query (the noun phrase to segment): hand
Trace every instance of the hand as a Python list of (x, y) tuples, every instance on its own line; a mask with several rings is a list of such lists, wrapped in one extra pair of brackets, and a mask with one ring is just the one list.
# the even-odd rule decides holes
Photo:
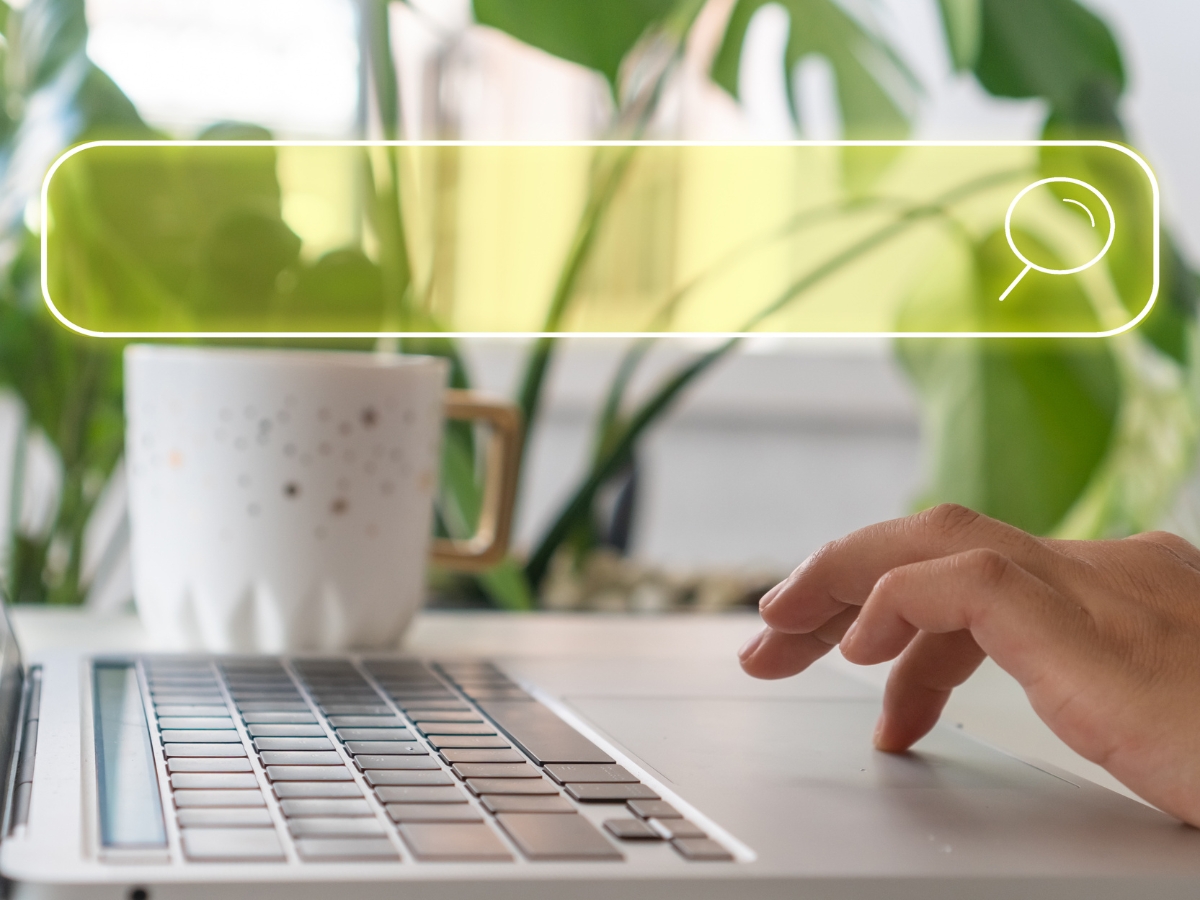
[(1173, 534), (1153, 533), (1115, 541), (1043, 540), (959, 506), (943, 505), (914, 516), (874, 525), (824, 546), (763, 597), (759, 608), (768, 627), (745, 644), (740, 654), (744, 671), (758, 678), (782, 678), (801, 672), (839, 642), (847, 660), (868, 666), (898, 657), (889, 677), (874, 742), (881, 751), (902, 752), (932, 729), (951, 693), (989, 656), (1022, 685), (1036, 713), (1072, 749), (1101, 766), (1151, 804), (1200, 827), (1200, 550)]

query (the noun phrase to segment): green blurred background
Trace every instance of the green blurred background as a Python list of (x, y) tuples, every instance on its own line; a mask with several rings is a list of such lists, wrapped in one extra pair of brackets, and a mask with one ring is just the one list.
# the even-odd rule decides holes
[[(70, 144), (93, 139), (318, 137), (529, 139), (1093, 138), (1139, 144), (1127, 123), (1128, 55), (1106, 19), (1076, 0), (940, 0), (843, 4), (830, 0), (478, 0), (473, 3), (324, 0), (152, 5), (124, 0), (34, 0), (4, 8), (4, 103), (0, 118), (0, 377), (10, 388), (2, 407), (12, 435), (0, 453), (9, 519), (5, 576), (15, 600), (119, 606), (128, 600), (127, 543), (121, 474), (120, 344), (75, 337), (50, 318), (40, 299), (37, 189), (48, 164)], [(841, 530), (937, 501), (956, 500), (1038, 533), (1086, 537), (1126, 533), (1167, 523), (1188, 536), (1197, 425), (1194, 344), (1196, 280), (1169, 225), (1163, 231), (1162, 284), (1154, 314), (1133, 334), (1096, 341), (908, 340), (893, 346), (812, 348), (740, 341), (574, 347), (552, 339), (493, 347), (446, 339), (343, 343), (380, 352), (433, 352), (452, 357), (455, 383), (500, 387), (522, 405), (528, 433), (517, 547), (508, 561), (475, 578), (433, 573), (436, 602), (506, 607), (721, 608), (754, 600), (762, 585)], [(359, 199), (348, 234), (331, 227), (320, 252), (304, 254), (294, 226), (323, 216), (284, 204), (272, 164), (249, 172), (239, 191), (262, 198), (253, 217), (196, 224), (199, 254), (189, 261), (197, 303), (280, 291), (351, 298), (404, 318), (436, 317), (438, 299), (415, 268), (394, 155), (367, 158), (350, 187)], [(598, 158), (579, 219), (545, 301), (544, 330), (556, 331), (601, 282), (636, 285), (662, 257), (650, 240), (635, 265), (606, 248), (602, 236), (629, 171), (627, 154)], [(470, 532), (480, 502), (474, 434), (448, 429), (437, 528), (452, 535)], [(976, 235), (956, 290), (992, 297), (1011, 277), (1011, 260), (999, 234)], [(842, 161), (844, 189), (851, 199), (882, 172), (849, 153)], [(1141, 277), (1117, 245), (1103, 263), (1114, 283)], [(1143, 83), (1165, 90), (1154, 69), (1172, 58), (1143, 60)], [(1166, 217), (1184, 206), (1166, 180)], [(96, 253), (111, 234), (96, 228)]]

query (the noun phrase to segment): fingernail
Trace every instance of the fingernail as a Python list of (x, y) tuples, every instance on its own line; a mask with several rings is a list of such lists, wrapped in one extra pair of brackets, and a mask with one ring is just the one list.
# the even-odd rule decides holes
[(886, 714), (881, 714), (875, 727), (872, 738), (872, 742), (876, 749), (882, 749), (880, 746), (880, 739), (885, 727), (885, 720)]
[(839, 645), (843, 650), (850, 644), (857, 629), (860, 620), (856, 618), (850, 625), (844, 634), (839, 644)]
[(785, 582), (780, 582), (764, 594), (760, 599), (758, 606), (761, 614), (770, 605), (782, 590)]
[(762, 642), (766, 633), (765, 629), (752, 636), (738, 651), (739, 660), (744, 661), (754, 653)]

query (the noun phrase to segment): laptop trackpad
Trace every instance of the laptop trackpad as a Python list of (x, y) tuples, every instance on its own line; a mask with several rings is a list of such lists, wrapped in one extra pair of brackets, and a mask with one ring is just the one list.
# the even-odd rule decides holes
[(1036, 867), (1043, 852), (1042, 841), (1059, 828), (1088, 831), (1099, 807), (1118, 814), (1117, 821), (1163, 816), (1115, 794), (1089, 791), (964, 736), (952, 728), (938, 727), (907, 755), (884, 754), (873, 750), (871, 739), (879, 709), (879, 699), (716, 698), (614, 697), (568, 694), (563, 700), (686, 800), (756, 850), (761, 860), (790, 866), (801, 851), (810, 867), (826, 872), (871, 870), (920, 872), (943, 867), (950, 847), (959, 863), (976, 854), (994, 860), (993, 841), (1020, 844), (1025, 861)]
[(992, 788), (1026, 786), (1033, 782), (1062, 783), (1060, 779), (946, 729), (939, 729), (917, 745), (917, 752), (901, 755), (875, 752), (870, 740), (879, 711), (879, 700), (750, 699), (742, 698), (629, 698), (569, 696), (565, 701), (673, 784), (696, 780), (709, 785), (713, 769), (720, 769), (724, 780), (808, 787), (885, 788)]

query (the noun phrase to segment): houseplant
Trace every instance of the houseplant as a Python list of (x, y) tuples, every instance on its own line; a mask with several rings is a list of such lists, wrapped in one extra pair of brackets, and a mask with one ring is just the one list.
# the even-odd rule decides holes
[[(981, 342), (903, 342), (898, 350), (925, 398), (937, 465), (928, 499), (960, 499), (1035, 531), (1098, 534), (1140, 526), (1151, 518), (1170, 486), (1172, 471), (1134, 498), (1126, 488), (1145, 436), (1146, 409), (1155, 411), (1154, 426), (1177, 436), (1174, 460), (1187, 456), (1191, 409), (1178, 388), (1190, 359), (1186, 337), (1192, 317), (1193, 277), (1170, 250), (1163, 299), (1147, 327), (1122, 348), (1080, 349), (1062, 344), (1029, 346)], [(19, 539), (10, 576), (19, 599), (79, 599), (84, 524), (120, 448), (119, 346), (79, 340), (46, 317), (36, 290), (37, 247), (23, 221), (11, 215), (5, 231), (12, 251), (1, 298), (5, 380), (16, 387), (35, 421), (58, 447), (67, 475), (56, 523), (49, 532)], [(1121, 136), (1114, 108), (1123, 82), (1116, 46), (1102, 23), (1072, 0), (944, 0), (941, 6), (949, 50), (957, 65), (999, 96), (1044, 96), (1051, 107), (1046, 136)], [(702, 6), (697, 0), (600, 0), (590, 4), (475, 0), (476, 19), (542, 49), (602, 72), (614, 93), (614, 114), (607, 137), (638, 138), (651, 126), (662, 92), (682, 61), (686, 37)], [(98, 136), (158, 137), (84, 53), (86, 30), (81, 2), (36, 0), (17, 13), (5, 10), (8, 59), (3, 143), (10, 175), (39, 128), (56, 127), (56, 141), (43, 142), (43, 166), (66, 143)], [(598, 498), (635, 468), (637, 445), (688, 388), (738, 344), (731, 340), (699, 355), (666, 377), (637, 403), (628, 397), (631, 378), (650, 350), (646, 341), (631, 345), (597, 415), (590, 468), (525, 560), (511, 559), (478, 578), (482, 591), (499, 605), (519, 609), (533, 605), (556, 556), (581, 565), (603, 540)], [(915, 90), (911, 76), (882, 36), (829, 0), (787, 0), (792, 23), (785, 66), (815, 52), (831, 60), (847, 137), (902, 137), (906, 128), (905, 93)], [(304, 266), (283, 251), (273, 263), (319, 291), (364, 286), (410, 314), (423, 300), (413, 284), (393, 156), (373, 161), (362, 210), (379, 240), (375, 258), (348, 249)], [(385, 1), (361, 0), (361, 38), (377, 136), (399, 137), (402, 118)], [(587, 204), (548, 306), (545, 331), (555, 331), (570, 308), (598, 229), (623, 172), (622, 153), (596, 170)], [(470, 530), (479, 506), (474, 443), (469, 430), (453, 428), (446, 434), (440, 528), (453, 534)], [(761, 0), (734, 2), (711, 72), (717, 82), (734, 93), (745, 30)], [(556, 341), (546, 337), (531, 346), (517, 394), (529, 429), (535, 428)], [(469, 375), (452, 340), (401, 340), (402, 350), (443, 353), (454, 361), (454, 382), (464, 386)], [(1174, 393), (1150, 394), (1136, 360), (1147, 357), (1176, 374)], [(1016, 458), (1029, 472), (1028, 504), (1014, 503), (1002, 462)], [(945, 394), (946, 384), (978, 384), (968, 408)], [(31, 187), (10, 184), (8, 208), (23, 210)], [(1068, 388), (1047, 394), (1032, 380), (1050, 373)], [(1015, 37), (1032, 28), (1046, 45), (1030, 52)], [(1069, 429), (1046, 427), (1064, 417), (1083, 425)], [(263, 136), (240, 128), (224, 136)], [(873, 53), (873, 65), (863, 64), (862, 46)], [(978, 427), (957, 427), (967, 413)]]

